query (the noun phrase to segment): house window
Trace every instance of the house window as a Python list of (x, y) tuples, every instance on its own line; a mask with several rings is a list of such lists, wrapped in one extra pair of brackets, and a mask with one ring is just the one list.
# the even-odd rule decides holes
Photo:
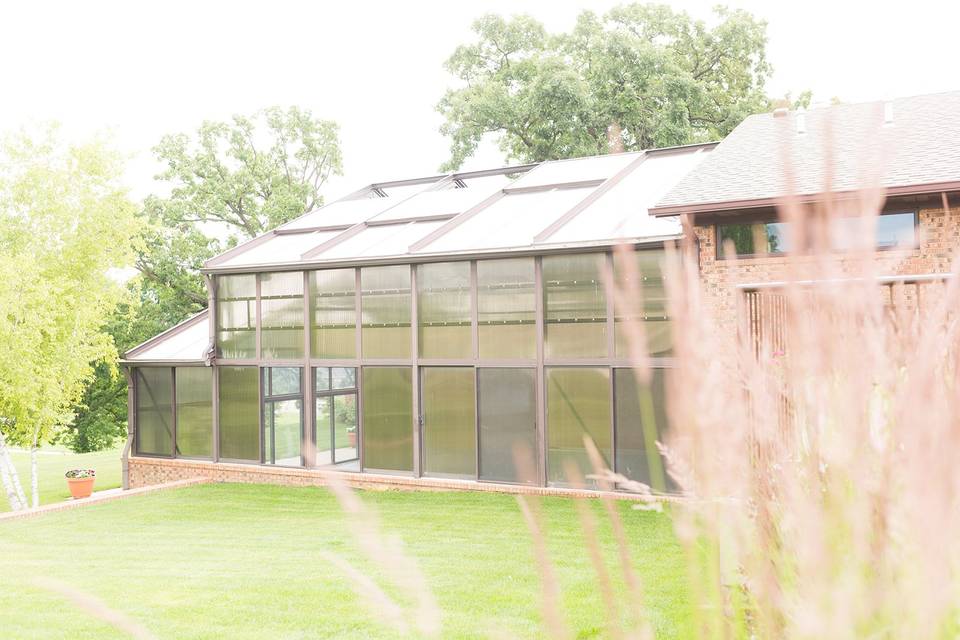
[[(726, 223), (717, 225), (717, 258), (724, 258), (724, 246), (729, 240), (737, 257), (748, 257), (783, 254), (800, 248), (800, 239), (791, 239), (790, 224), (785, 222), (761, 221), (749, 223)], [(876, 221), (875, 246), (878, 250), (915, 245), (917, 218), (916, 212), (893, 212), (880, 215)], [(832, 220), (830, 226), (830, 248), (835, 251), (845, 251), (855, 248), (864, 231), (865, 219), (860, 217), (837, 217)]]

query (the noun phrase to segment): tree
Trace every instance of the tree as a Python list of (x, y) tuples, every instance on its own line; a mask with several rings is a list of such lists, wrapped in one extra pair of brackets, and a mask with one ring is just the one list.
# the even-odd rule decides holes
[(716, 8), (717, 23), (712, 27), (663, 5), (633, 4), (619, 6), (600, 18), (590, 10), (582, 13), (571, 33), (549, 34), (533, 17), (519, 16), (509, 20), (491, 13), (473, 23), (478, 41), (457, 47), (445, 67), (463, 83), (459, 87), (448, 90), (436, 108), (447, 119), (440, 131), (451, 138), (451, 156), (444, 168), (456, 169), (474, 152), (485, 134), (498, 134), (500, 148), (510, 160), (535, 161), (600, 154), (613, 150), (636, 150), (718, 139), (727, 134), (746, 116), (770, 108), (763, 88), (771, 70), (765, 59), (766, 24), (744, 11)]
[(32, 505), (38, 507), (39, 493), (36, 458), (38, 448), (73, 419), (73, 408), (92, 375), (94, 362), (115, 360), (115, 345), (102, 328), (124, 291), (109, 270), (130, 264), (139, 229), (134, 207), (119, 184), (122, 161), (101, 139), (75, 147), (58, 142), (54, 126), (32, 137), (23, 132), (6, 139), (0, 147), (0, 310), (0, 404), (0, 471), (13, 509), (28, 507), (17, 474), (5, 449), (8, 443), (32, 448)]
[[(135, 260), (139, 275), (129, 283), (129, 295), (108, 327), (120, 351), (124, 351), (206, 307), (207, 297), (200, 270), (204, 261), (247, 239), (254, 237), (323, 204), (321, 189), (331, 175), (341, 175), (342, 165), (338, 128), (335, 122), (316, 119), (305, 109), (272, 107), (248, 116), (234, 116), (230, 122), (204, 122), (193, 136), (182, 134), (164, 136), (153, 152), (166, 169), (157, 177), (168, 195), (146, 197), (141, 215), (146, 227), (145, 238)], [(109, 368), (100, 366), (79, 407), (77, 419), (63, 440), (77, 452), (110, 446), (125, 430), (126, 383), (121, 376), (112, 375)]]

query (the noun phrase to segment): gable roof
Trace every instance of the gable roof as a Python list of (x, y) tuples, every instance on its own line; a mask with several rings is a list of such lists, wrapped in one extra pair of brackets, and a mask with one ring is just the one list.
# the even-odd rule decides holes
[(960, 188), (960, 91), (880, 101), (837, 105), (801, 111), (759, 114), (748, 117), (723, 140), (709, 157), (675, 185), (649, 212), (656, 216), (767, 206), (792, 193), (787, 178), (789, 165), (794, 175), (793, 195), (812, 198), (825, 191), (828, 167), (832, 168), (830, 191), (847, 192), (880, 184), (890, 195), (938, 192)]
[(456, 257), (607, 246), (622, 241), (655, 243), (681, 236), (678, 220), (651, 218), (647, 211), (667, 190), (711, 152), (716, 142), (680, 147), (552, 161), (542, 163), (373, 184), (243, 244), (204, 263), (204, 273), (236, 273), (393, 262), (414, 262)]
[(129, 364), (186, 363), (204, 361), (210, 346), (209, 319), (208, 310), (204, 309), (167, 330), (132, 348), (124, 353), (122, 363)]

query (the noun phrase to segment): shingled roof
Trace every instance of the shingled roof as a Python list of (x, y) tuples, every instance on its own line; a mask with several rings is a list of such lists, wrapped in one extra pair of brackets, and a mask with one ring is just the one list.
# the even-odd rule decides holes
[(836, 105), (801, 111), (759, 114), (748, 117), (708, 156), (648, 211), (656, 216), (770, 206), (789, 194), (787, 158), (794, 174), (793, 195), (813, 197), (826, 191), (826, 168), (832, 165), (831, 192), (843, 192), (880, 184), (891, 195), (935, 192), (960, 189), (960, 91), (873, 102)]

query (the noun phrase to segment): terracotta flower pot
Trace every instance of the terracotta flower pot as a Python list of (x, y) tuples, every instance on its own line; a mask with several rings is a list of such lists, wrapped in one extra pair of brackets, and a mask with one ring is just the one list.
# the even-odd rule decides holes
[(355, 449), (357, 446), (357, 433), (354, 431), (349, 431), (348, 434), (348, 442), (349, 448)]
[(94, 485), (95, 477), (88, 477), (84, 478), (67, 478), (67, 480), (71, 495), (75, 499), (80, 499), (89, 497), (91, 495)]

